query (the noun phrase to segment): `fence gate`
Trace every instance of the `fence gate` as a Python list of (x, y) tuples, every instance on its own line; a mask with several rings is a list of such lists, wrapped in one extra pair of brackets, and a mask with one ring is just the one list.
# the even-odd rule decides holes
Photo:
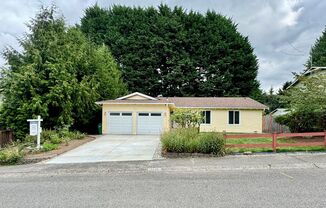
[(2, 147), (6, 145), (7, 144), (11, 143), (13, 140), (13, 131), (11, 130), (0, 130), (0, 147)]

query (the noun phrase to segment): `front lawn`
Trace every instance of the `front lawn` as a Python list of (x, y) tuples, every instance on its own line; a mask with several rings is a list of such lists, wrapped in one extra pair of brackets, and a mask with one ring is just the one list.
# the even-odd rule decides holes
[[(223, 155), (226, 153), (239, 153), (250, 152), (254, 153), (263, 152), (273, 152), (272, 146), (272, 138), (251, 138), (229, 139), (225, 140), (221, 133), (213, 132), (200, 132), (199, 134), (197, 129), (186, 128), (180, 129), (173, 129), (172, 131), (164, 133), (161, 138), (163, 154), (170, 153), (203, 153), (208, 154)], [(294, 146), (296, 147), (277, 147), (277, 152), (285, 152), (308, 151), (306, 152), (315, 151), (325, 151), (324, 146), (306, 146), (300, 147)], [(287, 143), (310, 142), (319, 142), (324, 141), (322, 137), (295, 137), (291, 138), (278, 138), (276, 143)], [(231, 145), (234, 144), (270, 144), (270, 147), (245, 148), (225, 147), (225, 145)]]
[[(272, 144), (272, 138), (243, 138), (239, 139), (227, 139), (226, 144), (226, 145), (231, 144), (256, 144), (254, 143), (261, 144)], [(325, 148), (322, 146), (313, 146), (311, 147), (279, 147), (277, 148), (277, 152), (286, 152), (305, 151), (325, 151)], [(227, 148), (228, 152), (233, 153), (238, 153), (251, 152), (255, 153), (260, 152), (273, 152), (272, 148)], [(294, 143), (304, 141), (308, 142), (312, 142), (322, 140), (322, 138), (313, 138), (309, 139), (303, 138), (278, 138), (277, 141), (279, 143)]]

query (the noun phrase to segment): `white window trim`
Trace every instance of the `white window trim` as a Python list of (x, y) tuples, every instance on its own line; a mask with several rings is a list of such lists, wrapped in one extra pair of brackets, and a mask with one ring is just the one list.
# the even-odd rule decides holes
[[(231, 126), (237, 126), (241, 125), (241, 111), (240, 110), (228, 110), (228, 113), (227, 124)], [(229, 121), (229, 117), (230, 119), (229, 114), (230, 111), (232, 111), (237, 112), (235, 111), (239, 112), (239, 124), (235, 124), (235, 123), (234, 124), (230, 124)], [(235, 113), (234, 115), (234, 121), (235, 121)]]
[[(199, 125), (211, 125), (212, 123), (212, 111), (208, 110), (202, 110), (202, 112), (204, 112), (209, 111), (210, 113), (210, 123), (202, 123)], [(206, 114), (206, 113), (205, 112), (205, 114)]]
[(111, 116), (110, 113), (120, 113), (119, 117), (120, 116), (122, 116), (122, 113), (131, 113), (131, 116), (133, 116), (133, 112), (131, 111), (106, 111), (105, 114), (107, 116)]

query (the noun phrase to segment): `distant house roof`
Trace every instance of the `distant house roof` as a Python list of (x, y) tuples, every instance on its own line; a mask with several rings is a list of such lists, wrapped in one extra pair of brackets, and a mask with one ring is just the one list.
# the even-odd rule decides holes
[[(326, 70), (326, 67), (314, 67), (310, 68), (311, 69), (305, 71), (301, 76), (300, 74), (300, 77), (312, 75), (311, 74), (319, 73), (318, 72)], [(291, 88), (291, 87), (296, 85), (300, 80), (297, 78), (292, 82), (293, 83), (286, 88), (287, 89)]]
[[(170, 104), (176, 107), (181, 108), (223, 108), (246, 109), (267, 109), (268, 107), (248, 97), (158, 97), (154, 98), (140, 93), (132, 93), (132, 94), (113, 100), (106, 100), (97, 102), (97, 104), (146, 104)], [(139, 98), (143, 97), (143, 99)]]
[(288, 110), (284, 108), (278, 108), (276, 109), (269, 114), (272, 115), (274, 117), (281, 116), (282, 115), (286, 115), (288, 112)]

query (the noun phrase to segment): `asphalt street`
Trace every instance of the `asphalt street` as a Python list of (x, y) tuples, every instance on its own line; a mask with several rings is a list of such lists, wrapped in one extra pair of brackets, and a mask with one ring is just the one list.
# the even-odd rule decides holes
[[(298, 155), (291, 161), (295, 166), (287, 165), (281, 158), (285, 160), (288, 156), (278, 156), (246, 157), (207, 158), (187, 159), (173, 159), (154, 161), (124, 162), (118, 162), (83, 164), (72, 164), (58, 165), (38, 164), (4, 167), (0, 167), (0, 207), (8, 207), (326, 207), (325, 189), (326, 191), (326, 169), (322, 165), (326, 155), (309, 155), (302, 158)], [(280, 161), (272, 165), (260, 166), (256, 164), (275, 160)], [(319, 162), (311, 166), (302, 164), (314, 164), (315, 160)]]

